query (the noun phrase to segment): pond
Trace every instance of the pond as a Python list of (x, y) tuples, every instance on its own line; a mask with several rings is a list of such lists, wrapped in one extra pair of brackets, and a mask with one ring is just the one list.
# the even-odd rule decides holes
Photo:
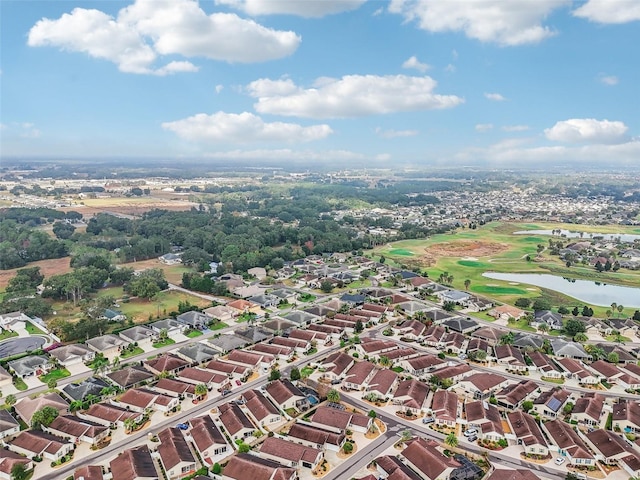
[(556, 291), (592, 305), (603, 306), (608, 306), (615, 302), (620, 305), (636, 308), (640, 307), (640, 288), (598, 283), (585, 280), (569, 279), (549, 274), (528, 274), (487, 272), (482, 275), (491, 279), (528, 284)]
[[(595, 237), (601, 238), (605, 240), (613, 240), (632, 243), (636, 240), (640, 240), (640, 235), (636, 234), (610, 233), (591, 233), (561, 229), (554, 230), (528, 230), (512, 232), (516, 235), (540, 235), (557, 236), (569, 238), (581, 238), (587, 240), (589, 240)], [(557, 233), (559, 230), (560, 234)]]

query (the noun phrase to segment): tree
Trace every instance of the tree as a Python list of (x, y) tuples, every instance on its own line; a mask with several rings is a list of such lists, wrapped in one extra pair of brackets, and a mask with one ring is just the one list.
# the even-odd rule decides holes
[(513, 332), (509, 331), (509, 332), (505, 334), (500, 337), (500, 344), (503, 345), (509, 345), (513, 344), (514, 339), (514, 335)]
[(268, 379), (269, 382), (273, 381), (278, 380), (281, 378), (281, 374), (280, 370), (273, 368), (270, 372)]
[(585, 332), (586, 328), (585, 324), (581, 321), (577, 319), (573, 318), (568, 318), (570, 319), (565, 320), (564, 325), (565, 332), (571, 337), (575, 337), (576, 334)]
[(573, 316), (578, 316), (579, 314), (579, 310), (577, 306), (575, 306), (572, 311), (573, 312), (571, 312)]
[(471, 283), (471, 280), (469, 279), (465, 279), (464, 282), (465, 289), (468, 290)]
[(522, 410), (526, 413), (532, 409), (533, 407), (533, 401), (529, 400), (522, 402)]
[(331, 293), (334, 287), (332, 282), (328, 280), (323, 280), (320, 285), (320, 288), (323, 293)]
[(568, 308), (564, 306), (560, 306), (558, 309), (558, 313), (562, 315), (565, 315), (570, 313), (569, 309)]
[(622, 305), (618, 305), (617, 308), (617, 310), (619, 314), (618, 316), (620, 317), (621, 316), (624, 309), (624, 306)]
[(247, 444), (243, 442), (238, 447), (239, 454), (240, 453), (247, 453), (250, 451), (251, 447)]
[(370, 410), (368, 413), (368, 417), (373, 419), (377, 418), (377, 414), (374, 410)]
[(364, 330), (364, 327), (362, 321), (358, 319), (355, 324), (354, 329), (355, 334), (360, 333)]
[(123, 422), (125, 429), (125, 431), (130, 433), (131, 432), (135, 429), (137, 424), (133, 418), (126, 418)]
[(220, 464), (216, 462), (212, 467), (211, 471), (212, 473), (217, 475), (221, 474), (222, 470), (222, 468)]
[(572, 413), (574, 406), (575, 405), (571, 402), (567, 402), (563, 408), (563, 412), (565, 415), (569, 415)]
[(538, 326), (538, 330), (544, 333), (548, 332), (550, 327), (549, 326), (547, 323), (542, 323)]
[(52, 390), (53, 388), (54, 390), (57, 386), (57, 380), (54, 378), (52, 378), (47, 381), (47, 387)]
[(540, 297), (536, 298), (534, 302), (532, 307), (534, 311), (538, 311), (549, 310), (551, 309), (551, 305), (549, 301), (544, 298)]
[(455, 310), (456, 303), (452, 301), (445, 301), (443, 305), (443, 310), (448, 311), (446, 312), (451, 312)]
[(14, 394), (10, 394), (5, 397), (5, 404), (9, 406), (13, 406), (16, 403), (17, 399), (15, 395)]
[(336, 389), (332, 388), (327, 392), (327, 400), (330, 402), (334, 403), (338, 403), (341, 401), (341, 397), (339, 392)]
[(401, 436), (402, 441), (406, 442), (406, 441), (410, 440), (413, 436), (411, 432), (411, 431), (406, 429), (402, 431)]
[(203, 384), (197, 384), (195, 387), (194, 392), (196, 396), (200, 399), (207, 395), (208, 391), (207, 385)]
[(29, 477), (29, 473), (26, 467), (23, 463), (15, 463), (11, 469), (11, 480), (25, 480)]
[(348, 442), (345, 442), (342, 448), (344, 453), (347, 454), (349, 454), (353, 452), (353, 445), (350, 441), (346, 441)]
[(586, 342), (588, 339), (587, 335), (581, 332), (578, 332), (574, 337), (574, 341), (579, 342)]
[(74, 226), (68, 223), (62, 222), (55, 222), (53, 226), (52, 230), (54, 234), (57, 238), (62, 240), (69, 239), (73, 234), (76, 230)]
[(528, 308), (531, 304), (531, 300), (522, 296), (515, 301), (515, 306), (521, 308)]
[(445, 438), (445, 443), (449, 446), (454, 448), (457, 447), (458, 443), (458, 439), (454, 432), (450, 432)]
[(607, 361), (610, 363), (617, 364), (619, 361), (619, 356), (616, 352), (612, 352), (607, 355)]
[(58, 410), (50, 406), (46, 406), (41, 409), (35, 412), (32, 417), (31, 424), (32, 428), (37, 429), (41, 429), (42, 426), (48, 427), (58, 416), (59, 414)]
[(300, 371), (298, 367), (295, 366), (291, 368), (290, 375), (290, 380), (292, 381), (296, 381), (301, 379), (301, 375)]
[(391, 366), (391, 362), (390, 360), (387, 356), (383, 355), (381, 357), (380, 355), (379, 362), (380, 366), (387, 368)]
[(91, 364), (91, 368), (97, 375), (101, 375), (105, 373), (109, 366), (110, 362), (102, 353), (98, 353), (95, 357)]

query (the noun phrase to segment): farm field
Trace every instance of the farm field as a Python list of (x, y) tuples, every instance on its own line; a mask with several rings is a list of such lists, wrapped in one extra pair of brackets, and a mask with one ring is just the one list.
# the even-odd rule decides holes
[(17, 270), (22, 268), (39, 266), (41, 273), (47, 277), (54, 275), (67, 273), (71, 271), (70, 262), (70, 257), (62, 257), (64, 258), (44, 260), (30, 263), (24, 267), (7, 270), (0, 270), (0, 290), (4, 290), (7, 286), (11, 278), (15, 277)]
[[(573, 266), (569, 268), (560, 259), (545, 252), (537, 254), (538, 245), (548, 246), (549, 238), (560, 238), (542, 235), (512, 235), (516, 231), (534, 229), (556, 229), (560, 228), (601, 233), (639, 233), (639, 228), (615, 228), (611, 226), (584, 226), (547, 223), (512, 223), (494, 222), (473, 230), (461, 229), (454, 233), (437, 235), (427, 239), (398, 241), (375, 248), (371, 253), (375, 256), (381, 255), (394, 264), (412, 268), (419, 268), (435, 281), (444, 271), (453, 277), (452, 287), (465, 291), (465, 279), (470, 280), (469, 291), (507, 303), (513, 304), (518, 297), (530, 298), (545, 297), (554, 305), (583, 305), (584, 303), (550, 290), (520, 283), (488, 279), (481, 275), (486, 272), (515, 273), (544, 273), (634, 287), (640, 287), (640, 272), (627, 270), (600, 273), (590, 266)], [(606, 307), (593, 306), (596, 315), (604, 315)], [(527, 255), (532, 259), (527, 261)]]
[(164, 195), (154, 192), (152, 196), (132, 197), (119, 197), (97, 198), (93, 199), (89, 198), (85, 198), (80, 202), (71, 206), (59, 209), (63, 211), (75, 210), (83, 214), (86, 219), (91, 216), (100, 213), (119, 213), (125, 215), (137, 216), (154, 209), (160, 209), (180, 211), (198, 207), (198, 204), (189, 201), (187, 196), (179, 196), (174, 193)]

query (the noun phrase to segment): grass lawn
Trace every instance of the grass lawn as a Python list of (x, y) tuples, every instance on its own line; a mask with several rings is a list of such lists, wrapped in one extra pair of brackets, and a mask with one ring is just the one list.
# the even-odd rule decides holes
[(31, 335), (41, 335), (45, 333), (41, 330), (41, 329), (37, 327), (32, 323), (28, 321), (27, 321), (25, 325), (25, 330)]
[(159, 348), (170, 345), (175, 344), (175, 342), (173, 339), (167, 338), (167, 339), (153, 343), (153, 347), (155, 348)]
[(564, 383), (564, 379), (560, 378), (553, 378), (545, 377), (541, 377), (541, 379), (547, 382), (558, 384), (562, 384)]
[(0, 340), (4, 340), (9, 338), (18, 336), (18, 334), (16, 332), (7, 330), (2, 330), (0, 334)]
[[(208, 327), (211, 330), (218, 330), (223, 329), (229, 326), (229, 325), (224, 322), (220, 321), (213, 324)], [(201, 332), (198, 333), (202, 334)], [(192, 338), (194, 337), (189, 337)]]
[(623, 336), (614, 335), (610, 335), (605, 337), (605, 340), (611, 342), (631, 342), (631, 340), (629, 337)]
[(301, 302), (305, 302), (306, 303), (315, 301), (317, 297), (316, 296), (311, 294), (306, 293), (298, 296), (298, 300)]
[(402, 367), (398, 366), (397, 367), (393, 367), (391, 370), (397, 373), (401, 373), (405, 371), (404, 370)]
[(130, 357), (144, 353), (143, 349), (139, 347), (135, 347), (132, 349), (128, 349), (124, 351), (120, 354), (121, 359), (125, 359)]
[(26, 384), (22, 379), (15, 377), (13, 380), (13, 384), (18, 390), (23, 391), (27, 390), (28, 388)]
[(302, 377), (307, 377), (311, 375), (315, 370), (314, 368), (308, 366), (303, 368), (302, 368), (300, 372)]
[(536, 329), (532, 327), (528, 324), (527, 320), (523, 319), (510, 323), (507, 325), (512, 328), (518, 329), (531, 332), (536, 332)]
[(56, 381), (66, 377), (70, 376), (70, 372), (65, 368), (56, 369), (51, 371), (44, 375), (42, 375), (38, 378), (44, 383), (48, 383), (50, 380), (55, 379)]
[(146, 321), (150, 317), (164, 318), (165, 314), (174, 311), (178, 311), (178, 304), (181, 302), (188, 302), (199, 307), (205, 307), (210, 305), (210, 302), (195, 296), (181, 292), (175, 291), (164, 291), (159, 294), (157, 300), (132, 299), (129, 303), (121, 303), (119, 310), (129, 318), (132, 318), (135, 322)]
[(192, 330), (185, 335), (189, 338), (195, 338), (203, 335), (202, 331), (198, 330)]

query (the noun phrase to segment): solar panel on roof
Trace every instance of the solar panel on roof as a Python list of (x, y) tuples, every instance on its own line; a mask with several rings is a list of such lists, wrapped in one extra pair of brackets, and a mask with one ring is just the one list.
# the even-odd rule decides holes
[(553, 398), (549, 401), (548, 406), (548, 408), (555, 412), (559, 410), (559, 409), (562, 404), (563, 403), (558, 400), (559, 399)]

